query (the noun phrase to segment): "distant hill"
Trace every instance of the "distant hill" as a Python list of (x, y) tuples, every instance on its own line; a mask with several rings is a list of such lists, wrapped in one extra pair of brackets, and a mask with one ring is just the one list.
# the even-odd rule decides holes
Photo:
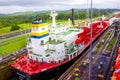
[[(46, 11), (35, 11), (37, 12), (32, 11), (22, 12), (18, 12), (10, 14), (0, 14), (0, 27), (6, 27), (11, 26), (15, 24), (30, 23), (35, 20), (40, 18), (44, 21), (46, 21), (44, 22), (50, 21), (51, 17), (50, 19), (50, 10)], [(120, 9), (98, 9), (94, 8), (93, 11), (93, 18), (98, 17), (104, 15), (108, 15), (114, 12), (119, 11), (120, 11)], [(88, 17), (87, 9), (74, 9), (74, 17), (76, 20), (81, 19), (89, 18)], [(67, 10), (57, 11), (58, 14), (57, 19), (58, 20), (68, 20), (69, 17), (70, 19), (72, 15), (71, 14), (71, 9)]]
[(26, 14), (27, 15), (35, 13), (31, 11), (28, 12), (18, 12), (10, 14), (9, 15), (13, 16), (17, 16)]
[[(50, 13), (50, 10), (46, 10), (48, 11), (35, 11), (37, 12), (32, 11), (22, 12), (18, 12), (10, 14), (0, 14), (0, 16), (7, 16), (5, 15), (10, 16), (15, 16), (28, 15), (36, 15), (44, 13)], [(115, 12), (120, 11), (120, 9), (108, 9), (110, 8), (106, 9), (100, 9), (94, 8), (93, 11), (97, 11), (101, 12), (99, 11), (104, 12), (108, 11)], [(87, 11), (87, 9), (74, 9), (75, 12), (83, 11)], [(56, 11), (59, 13), (64, 12), (71, 12), (71, 9), (67, 10)]]
[(4, 16), (8, 14), (0, 14), (0, 16)]
[(36, 15), (42, 13), (46, 13), (50, 11), (35, 11), (37, 12), (32, 11), (28, 11), (26, 12), (18, 12), (10, 14), (7, 15), (10, 16), (15, 16), (28, 15)]

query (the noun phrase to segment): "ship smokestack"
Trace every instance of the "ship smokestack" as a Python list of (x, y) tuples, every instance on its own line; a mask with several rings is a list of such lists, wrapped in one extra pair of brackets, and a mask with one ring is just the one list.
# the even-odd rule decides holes
[(72, 24), (75, 25), (74, 20), (74, 9), (72, 7)]

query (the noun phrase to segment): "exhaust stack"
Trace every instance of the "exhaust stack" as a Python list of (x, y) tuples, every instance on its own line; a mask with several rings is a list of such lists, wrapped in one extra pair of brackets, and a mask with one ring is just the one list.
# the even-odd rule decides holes
[(74, 9), (72, 7), (72, 24), (75, 25), (74, 20)]

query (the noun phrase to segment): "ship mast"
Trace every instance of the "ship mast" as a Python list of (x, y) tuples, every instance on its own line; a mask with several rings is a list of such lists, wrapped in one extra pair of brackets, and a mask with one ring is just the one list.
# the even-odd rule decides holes
[(71, 26), (70, 19), (69, 17), (68, 20), (68, 26)]
[(57, 12), (53, 9), (52, 11), (51, 9), (51, 14), (50, 15), (52, 18), (52, 26), (56, 26), (56, 20)]

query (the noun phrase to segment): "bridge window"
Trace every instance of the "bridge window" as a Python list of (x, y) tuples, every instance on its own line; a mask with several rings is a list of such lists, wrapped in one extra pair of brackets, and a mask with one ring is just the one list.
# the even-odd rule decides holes
[(45, 44), (44, 43), (44, 40), (41, 40), (41, 45)]

